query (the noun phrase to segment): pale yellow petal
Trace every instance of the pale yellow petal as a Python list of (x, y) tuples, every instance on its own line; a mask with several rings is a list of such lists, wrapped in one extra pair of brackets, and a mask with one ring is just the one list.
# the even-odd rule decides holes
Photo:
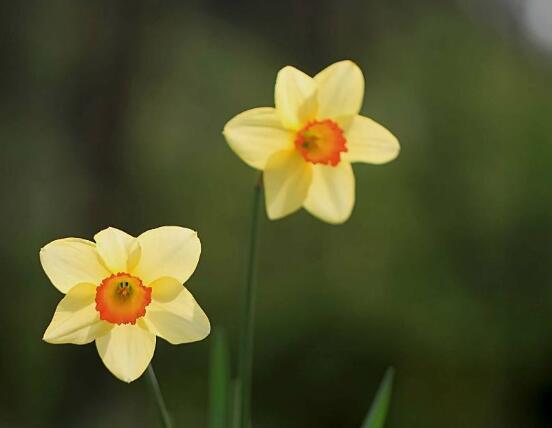
[(165, 226), (144, 232), (138, 238), (141, 249), (141, 257), (132, 273), (140, 278), (147, 285), (162, 277), (171, 277), (183, 283), (192, 275), (198, 263), (201, 251), (201, 244), (196, 232), (186, 228), (175, 226)]
[(281, 218), (294, 212), (300, 208), (305, 200), (311, 182), (312, 170), (311, 164), (307, 162), (294, 148), (293, 150), (279, 152), (272, 156), (268, 161), (263, 176), (265, 192), (265, 200), (268, 217), (273, 220)]
[(140, 254), (140, 247), (137, 239), (123, 231), (112, 227), (109, 227), (97, 233), (94, 237), (97, 249), (105, 264), (109, 268), (111, 272), (115, 274), (123, 272), (130, 272), (139, 260)]
[(346, 146), (348, 151), (342, 154), (342, 158), (351, 162), (363, 162), (375, 164), (382, 164), (390, 161), (394, 159), (398, 156), (400, 150), (400, 146), (396, 137), (384, 127), (371, 119), (363, 116), (356, 116), (353, 120), (345, 135), (347, 141)]
[(289, 129), (296, 130), (300, 128), (308, 121), (314, 118), (316, 114), (317, 105), (316, 94), (316, 85), (314, 81), (310, 76), (291, 66), (287, 66), (280, 70), (277, 76), (275, 88), (275, 106), (284, 126)]
[(66, 238), (51, 242), (41, 249), (40, 254), (40, 260), (45, 273), (56, 288), (65, 294), (68, 291), (74, 286), (80, 283), (87, 283), (98, 284), (106, 277), (110, 275), (109, 271), (104, 265), (96, 249), (96, 245), (92, 242), (83, 239), (73, 238)]
[(152, 288), (152, 300), (146, 310), (145, 322), (151, 332), (173, 344), (180, 344), (203, 340), (210, 333), (210, 324), (206, 315), (189, 291), (173, 278), (166, 277), (158, 280), (151, 284)]
[(129, 382), (133, 381), (142, 375), (153, 357), (156, 341), (155, 335), (139, 325), (139, 321), (135, 325), (129, 324), (115, 325), (109, 333), (97, 339), (96, 344), (98, 352), (103, 362), (110, 372), (122, 381)]
[(351, 165), (347, 162), (342, 160), (337, 166), (315, 165), (313, 167), (312, 183), (307, 198), (303, 206), (313, 215), (329, 223), (336, 224), (345, 222), (350, 216), (354, 205), (355, 195), (355, 181), (353, 171)]
[(293, 134), (291, 131), (284, 129), (275, 108), (267, 108), (251, 109), (239, 114), (233, 118), (225, 125), (223, 133), (231, 149), (245, 162), (254, 168), (262, 170), (265, 167), (267, 159), (274, 153), (289, 148), (293, 145)]
[(80, 345), (92, 342), (96, 338), (105, 334), (110, 330), (111, 326), (107, 322), (100, 320), (99, 315), (95, 308), (95, 294), (96, 286), (92, 284), (78, 284), (69, 291), (60, 302), (57, 307), (54, 316), (43, 337), (45, 341), (53, 344), (68, 343)]
[[(343, 117), (357, 115), (361, 108), (364, 94), (364, 78), (362, 72), (358, 66), (351, 61), (346, 60), (335, 63), (329, 66), (316, 75), (314, 79), (317, 85), (318, 108), (317, 119), (337, 119)], [(340, 123), (345, 123), (345, 120), (340, 120)]]

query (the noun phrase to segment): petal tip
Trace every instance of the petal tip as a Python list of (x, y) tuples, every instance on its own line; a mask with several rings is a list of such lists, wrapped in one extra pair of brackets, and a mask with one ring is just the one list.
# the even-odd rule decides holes
[(278, 74), (289, 71), (296, 70), (296, 68), (290, 65), (285, 65), (285, 66), (281, 68), (278, 72)]
[(281, 211), (275, 212), (271, 212), (269, 208), (267, 206), (266, 210), (268, 219), (272, 221), (275, 221), (280, 220), (286, 217), (295, 213), (301, 209), (301, 207), (299, 207), (290, 211), (286, 211), (280, 212)]
[(42, 337), (42, 341), (43, 341), (50, 344), (59, 344), (55, 339), (55, 335), (48, 331), (51, 329), (47, 328)]
[(348, 59), (344, 59), (344, 60), (337, 61), (337, 62), (333, 64), (341, 64), (356, 67), (361, 68), (352, 60)]
[(324, 222), (333, 226), (339, 226), (347, 222), (350, 218), (352, 214), (352, 211), (346, 214), (345, 216), (341, 217), (333, 218), (325, 216), (322, 216), (318, 214), (311, 211), (309, 211), (309, 212), (320, 220)]
[(282, 216), (280, 216), (273, 213), (269, 210), (268, 209), (266, 210), (268, 219), (272, 221), (278, 220), (284, 217)]
[(122, 230), (112, 226), (107, 226), (102, 229), (94, 235), (94, 241), (98, 242), (97, 241), (97, 238), (103, 234), (107, 232), (123, 232)]
[(286, 214), (282, 214), (282, 212), (278, 211), (273, 208), (268, 204), (268, 200), (264, 199), (266, 200), (265, 207), (267, 218), (272, 221), (278, 220), (286, 216)]
[(211, 332), (211, 325), (209, 320), (205, 314), (206, 322), (206, 327), (203, 336), (198, 340), (203, 340), (209, 336)]

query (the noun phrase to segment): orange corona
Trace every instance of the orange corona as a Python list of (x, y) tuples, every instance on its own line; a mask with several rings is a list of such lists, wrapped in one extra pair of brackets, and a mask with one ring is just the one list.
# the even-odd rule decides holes
[(336, 122), (328, 119), (320, 121), (311, 121), (303, 128), (297, 132), (295, 140), (296, 149), (301, 153), (305, 160), (314, 164), (318, 163), (335, 166), (341, 161), (341, 153), (347, 151), (346, 142), (343, 131)]
[(100, 315), (100, 319), (107, 321), (114, 324), (135, 324), (137, 319), (146, 315), (146, 307), (151, 303), (151, 288), (144, 286), (140, 279), (127, 273), (118, 273), (104, 279), (96, 289), (96, 309)]

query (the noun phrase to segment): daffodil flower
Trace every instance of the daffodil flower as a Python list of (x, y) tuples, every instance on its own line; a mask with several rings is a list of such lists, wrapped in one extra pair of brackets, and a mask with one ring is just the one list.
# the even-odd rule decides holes
[(252, 167), (263, 171), (267, 214), (270, 219), (278, 219), (290, 214), (303, 207), (313, 215), (329, 223), (342, 223), (348, 219), (353, 209), (355, 198), (355, 181), (351, 163), (356, 162), (383, 164), (396, 158), (400, 149), (398, 141), (388, 130), (371, 119), (358, 114), (361, 108), (364, 91), (364, 78), (358, 66), (350, 61), (341, 61), (327, 67), (313, 78), (293, 67), (287, 66), (280, 70), (277, 76), (275, 88), (275, 108), (267, 107), (248, 110), (236, 116), (225, 125), (224, 134), (231, 148), (245, 162)]
[(47, 342), (56, 344), (69, 343), (80, 345), (95, 341), (98, 352), (106, 367), (120, 380), (130, 382), (141, 376), (153, 357), (157, 336), (174, 345), (197, 341), (206, 337), (211, 330), (208, 318), (188, 290), (182, 285), (194, 272), (200, 257), (201, 245), (196, 232), (182, 227), (168, 226), (147, 231), (136, 238), (120, 230), (110, 227), (94, 235), (95, 242), (76, 238), (59, 239), (50, 243), (41, 249), (40, 258), (43, 269), (55, 287), (65, 295), (59, 304), (43, 338)]

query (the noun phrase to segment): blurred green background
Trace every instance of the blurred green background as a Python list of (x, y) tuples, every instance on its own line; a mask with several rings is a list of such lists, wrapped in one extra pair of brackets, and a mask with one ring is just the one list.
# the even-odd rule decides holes
[[(235, 361), (252, 190), (257, 175), (231, 152), (220, 133), (226, 121), (246, 108), (273, 105), (273, 85), (278, 69), (290, 63), (312, 74), (340, 59), (353, 59), (364, 71), (367, 89), (362, 113), (384, 124), (398, 136), (403, 148), (397, 161), (382, 167), (356, 164), (357, 202), (351, 219), (343, 226), (329, 226), (302, 212), (276, 222), (262, 220), (253, 404), (254, 427), (359, 427), (386, 367), (393, 364), (398, 372), (387, 428), (488, 428), (552, 426), (552, 152), (552, 58), (545, 26), (548, 0), (502, 1), (373, 1), (341, 0), (256, 2), (252, 0), (168, 1), (32, 1), (3, 3), (0, 18), (1, 91), (0, 110), (2, 194), (0, 375), (3, 397), (0, 403), (0, 427), (155, 427), (159, 421), (144, 378), (128, 385), (117, 380), (104, 368), (94, 346), (50, 345), (40, 340), (61, 296), (43, 274), (38, 257), (39, 248), (54, 239), (71, 236), (91, 238), (96, 231), (112, 224), (135, 235), (159, 225), (178, 224), (198, 230), (204, 247), (199, 267), (187, 285), (216, 326), (225, 326)], [(175, 347), (159, 340), (153, 363), (178, 427), (207, 427), (209, 339), (199, 343)]]

